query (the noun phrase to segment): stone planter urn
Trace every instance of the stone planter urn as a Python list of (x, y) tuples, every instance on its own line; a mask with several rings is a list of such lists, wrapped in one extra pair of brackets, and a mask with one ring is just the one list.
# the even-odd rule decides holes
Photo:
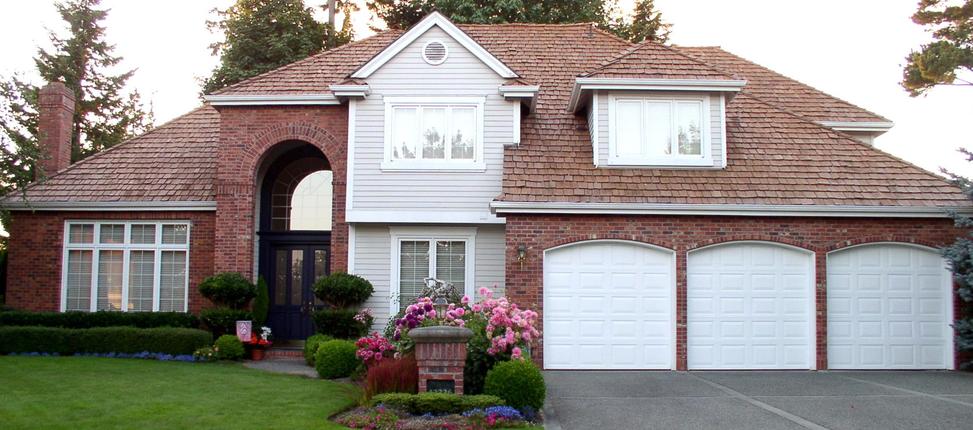
[(465, 327), (443, 326), (432, 326), (417, 328), (409, 331), (409, 336), (415, 343), (415, 352), (418, 366), (419, 382), (418, 392), (445, 392), (463, 394), (463, 373), (467, 352), (466, 345), (469, 338), (473, 335), (472, 331)]

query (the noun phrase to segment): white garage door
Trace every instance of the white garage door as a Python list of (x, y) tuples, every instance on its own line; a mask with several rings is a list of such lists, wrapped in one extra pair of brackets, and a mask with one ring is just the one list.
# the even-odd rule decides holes
[(674, 253), (629, 242), (599, 241), (575, 244), (546, 251), (544, 261), (544, 367), (552, 369), (674, 369), (674, 331), (673, 315), (674, 301)]
[(767, 243), (731, 243), (702, 249), (689, 253), (687, 287), (687, 356), (689, 369), (812, 369), (813, 342), (812, 317), (813, 253)]
[(827, 267), (828, 327), (828, 368), (839, 369), (939, 369), (952, 368), (952, 331), (949, 325), (951, 300), (950, 277), (944, 266), (944, 259), (934, 251), (900, 244), (881, 244), (850, 248), (829, 254)]

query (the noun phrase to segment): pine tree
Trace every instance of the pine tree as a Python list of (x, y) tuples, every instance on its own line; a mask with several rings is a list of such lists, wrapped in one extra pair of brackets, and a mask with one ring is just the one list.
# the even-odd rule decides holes
[[(958, 228), (967, 230), (967, 234), (957, 238), (955, 242), (941, 250), (948, 263), (957, 287), (957, 294), (963, 302), (962, 307), (953, 323), (957, 350), (963, 352), (973, 351), (973, 218), (957, 213), (952, 213), (955, 224)], [(973, 200), (973, 181), (967, 178), (944, 171), (949, 176), (952, 183), (962, 189), (965, 194)], [(966, 155), (967, 161), (973, 162), (973, 152), (963, 149), (959, 151)], [(963, 363), (963, 367), (969, 367), (971, 363)]]
[(932, 34), (934, 41), (923, 45), (919, 51), (912, 51), (906, 58), (906, 65), (903, 72), (902, 86), (914, 97), (938, 85), (973, 85), (973, 81), (959, 77), (958, 73), (973, 73), (973, 0), (966, 0), (961, 4), (955, 1), (939, 0), (921, 0), (917, 11), (912, 17), (913, 22), (926, 27)]
[(336, 45), (349, 42), (351, 37), (339, 34), (329, 37), (333, 32), (328, 25), (314, 20), (312, 8), (306, 8), (301, 0), (237, 0), (235, 4), (226, 10), (214, 10), (220, 19), (206, 23), (211, 31), (222, 33), (225, 39), (210, 46), (214, 55), (219, 55), (221, 63), (203, 83), (203, 93), (211, 93), (225, 87), (301, 59), (321, 51), (328, 39), (334, 40)]
[(666, 43), (669, 37), (672, 25), (663, 21), (661, 12), (655, 10), (654, 0), (637, 0), (632, 19), (628, 21), (622, 18), (616, 18), (611, 29), (614, 33), (632, 42), (638, 43), (648, 40), (660, 43)]
[[(139, 94), (135, 91), (126, 93), (124, 87), (134, 71), (111, 75), (110, 70), (117, 67), (123, 59), (112, 54), (114, 47), (104, 40), (105, 27), (100, 24), (106, 17), (108, 10), (98, 8), (100, 0), (73, 0), (65, 3), (57, 3), (56, 8), (69, 31), (66, 37), (51, 31), (49, 38), (54, 50), (39, 49), (34, 61), (39, 73), (45, 82), (61, 81), (75, 93), (76, 101), (72, 138), (72, 161), (76, 161), (117, 144), (132, 136), (145, 132), (151, 127), (152, 115), (142, 110)], [(0, 82), (0, 188), (0, 192), (5, 193), (54, 172), (40, 172), (37, 166), (44, 154), (38, 146), (37, 112), (37, 98), (38, 86), (18, 74)]]
[(452, 21), (458, 23), (470, 23), (489, 24), (523, 22), (532, 23), (556, 23), (593, 22), (607, 25), (609, 21), (608, 12), (605, 0), (367, 0), (367, 7), (386, 23), (386, 27), (394, 29), (406, 29), (418, 22), (431, 12), (438, 11)]

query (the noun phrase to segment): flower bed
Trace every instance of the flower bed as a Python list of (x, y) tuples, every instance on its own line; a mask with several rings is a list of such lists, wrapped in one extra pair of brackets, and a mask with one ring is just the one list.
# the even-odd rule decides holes
[(374, 407), (360, 407), (340, 414), (335, 417), (334, 421), (349, 428), (358, 429), (381, 430), (470, 430), (528, 427), (530, 424), (516, 408), (505, 406), (497, 406), (481, 409), (472, 409), (461, 414), (436, 415), (432, 414), (413, 415), (382, 405)]

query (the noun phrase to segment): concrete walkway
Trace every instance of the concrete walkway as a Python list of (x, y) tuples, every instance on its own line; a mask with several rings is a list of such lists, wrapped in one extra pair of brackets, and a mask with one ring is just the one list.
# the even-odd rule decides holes
[(857, 429), (894, 430), (898, 429), (951, 430), (971, 427), (973, 420), (973, 374), (954, 372), (925, 371), (905, 372), (878, 371), (780, 372), (761, 371), (739, 372), (655, 372), (547, 371), (548, 400), (549, 428), (557, 430), (606, 429)]
[(243, 363), (245, 367), (272, 372), (303, 376), (316, 379), (319, 377), (315, 369), (307, 365), (304, 359), (292, 359), (276, 358), (274, 359), (267, 359), (259, 361), (252, 361), (248, 360)]

